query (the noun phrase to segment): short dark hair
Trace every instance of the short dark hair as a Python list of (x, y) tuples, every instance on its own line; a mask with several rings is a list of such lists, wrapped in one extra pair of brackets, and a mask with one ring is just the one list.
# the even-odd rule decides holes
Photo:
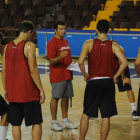
[(20, 24), (19, 31), (22, 32), (27, 33), (30, 29), (31, 31), (32, 33), (35, 28), (34, 25), (31, 21), (27, 21), (25, 20)]
[(97, 24), (97, 28), (100, 33), (107, 33), (109, 29), (109, 22), (107, 20), (103, 19), (101, 20), (99, 20)]
[(114, 42), (118, 44), (119, 46), (119, 42), (115, 40), (112, 40), (112, 42)]
[(54, 25), (54, 29), (58, 30), (56, 29), (58, 29), (58, 25), (66, 25), (64, 21), (56, 21)]
[(4, 33), (0, 32), (0, 40), (3, 40), (3, 34)]

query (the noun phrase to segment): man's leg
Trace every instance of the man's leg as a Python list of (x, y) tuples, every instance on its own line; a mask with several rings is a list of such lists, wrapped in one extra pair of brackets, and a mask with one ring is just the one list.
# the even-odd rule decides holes
[(57, 98), (52, 98), (50, 104), (51, 112), (52, 118), (52, 122), (51, 129), (58, 131), (64, 130), (63, 129), (61, 125), (60, 125), (58, 120), (57, 119), (57, 107), (59, 99)]
[(63, 119), (68, 118), (68, 110), (69, 102), (69, 98), (62, 98), (61, 101), (61, 105), (62, 115)]
[(85, 140), (85, 137), (88, 130), (89, 124), (89, 117), (85, 114), (83, 114), (81, 119), (80, 126), (80, 134), (79, 138), (80, 136), (79, 140)]
[(136, 108), (135, 100), (135, 96), (133, 90), (131, 89), (132, 90), (128, 90), (127, 93), (128, 98), (131, 106), (132, 112), (132, 120), (137, 121), (139, 120), (139, 116), (138, 118)]
[(101, 140), (106, 140), (109, 132), (110, 126), (110, 118), (102, 118), (101, 132)]
[(7, 119), (7, 113), (1, 116), (1, 120), (0, 133), (0, 140), (6, 140), (6, 138), (8, 127), (8, 122), (6, 121)]
[(56, 120), (57, 118), (57, 107), (59, 99), (58, 98), (54, 98), (52, 97), (50, 104), (51, 113), (52, 117), (52, 120)]
[(132, 113), (134, 111), (136, 111), (135, 98), (133, 90), (128, 90), (127, 93), (128, 98), (132, 109)]
[(32, 128), (32, 136), (33, 140), (41, 140), (42, 134), (42, 124), (35, 124), (37, 125), (33, 125)]
[(63, 128), (70, 128), (74, 129), (78, 127), (78, 126), (73, 124), (69, 119), (68, 121), (68, 110), (69, 102), (69, 98), (65, 98), (67, 97), (63, 98), (62, 97), (61, 102), (62, 116), (63, 117), (62, 124)]
[(130, 103), (135, 103), (135, 98), (133, 90), (128, 90), (127, 93), (128, 98)]
[(21, 140), (21, 126), (13, 126), (12, 129), (13, 136), (14, 140)]

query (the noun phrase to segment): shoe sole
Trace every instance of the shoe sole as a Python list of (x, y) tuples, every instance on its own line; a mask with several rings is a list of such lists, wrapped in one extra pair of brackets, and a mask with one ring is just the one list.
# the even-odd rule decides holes
[(52, 130), (57, 131), (62, 131), (63, 129), (64, 128), (57, 130), (53, 128), (51, 128)]
[(138, 121), (140, 119), (136, 118), (131, 119), (134, 121)]
[(139, 117), (137, 116), (133, 116), (132, 119), (134, 121), (138, 121), (139, 119)]
[(63, 126), (63, 128), (73, 129), (77, 129), (78, 127), (79, 126), (73, 127), (71, 127)]

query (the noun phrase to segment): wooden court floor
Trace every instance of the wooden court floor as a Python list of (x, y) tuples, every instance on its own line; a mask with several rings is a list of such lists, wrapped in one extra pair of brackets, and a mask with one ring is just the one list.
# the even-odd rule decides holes
[[(50, 129), (51, 125), (51, 115), (50, 110), (51, 90), (51, 86), (49, 80), (48, 69), (47, 64), (48, 66), (48, 61), (43, 57), (37, 57), (37, 61), (40, 75), (42, 81), (46, 96), (46, 102), (42, 105), (42, 109), (43, 117), (44, 121), (42, 125), (43, 127), (43, 133), (42, 140), (78, 140), (79, 138), (79, 125), (82, 113), (83, 107), (83, 101), (84, 91), (86, 83), (84, 81), (82, 76), (78, 74), (74, 75), (73, 86), (74, 90), (73, 107), (69, 109), (69, 118), (73, 123), (78, 125), (78, 129), (65, 129), (61, 132), (57, 132), (53, 131)], [(108, 140), (140, 140), (140, 121), (134, 122), (131, 117), (131, 109), (130, 104), (128, 100), (126, 92), (119, 93), (117, 87), (116, 90), (116, 100), (118, 111), (118, 115), (111, 118), (111, 125), (110, 132), (108, 138)], [(88, 132), (86, 138), (86, 140), (100, 140), (100, 128), (101, 122), (100, 111), (99, 114), (99, 118), (90, 120), (90, 123)], [(31, 127), (25, 127), (25, 125), (23, 121), (22, 128), (22, 140), (31, 140)], [(135, 78), (135, 72), (134, 75), (131, 80), (132, 82), (132, 86), (135, 94), (136, 100), (137, 102), (139, 83), (140, 79), (139, 78)], [(9, 125), (9, 127), (7, 137), (9, 140), (13, 140), (12, 136), (11, 125)], [(60, 121), (62, 120), (60, 104), (59, 103), (58, 110), (58, 120)], [(134, 61), (132, 61), (128, 63), (130, 67), (133, 71), (134, 69)], [(3, 93), (2, 80), (0, 83), (0, 92), (3, 96)], [(0, 58), (0, 64), (1, 62), (1, 56)], [(1, 77), (1, 72), (0, 74), (0, 79)]]

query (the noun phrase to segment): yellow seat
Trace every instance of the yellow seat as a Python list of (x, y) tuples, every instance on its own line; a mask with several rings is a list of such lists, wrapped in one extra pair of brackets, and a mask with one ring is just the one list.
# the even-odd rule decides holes
[(114, 28), (114, 31), (128, 31), (128, 29), (126, 28)]
[(95, 21), (91, 21), (89, 27), (90, 28), (85, 28), (84, 26), (83, 30), (96, 30), (97, 22)]
[(107, 19), (105, 20), (111, 21), (111, 20), (110, 16), (112, 16), (111, 13), (110, 13), (107, 11), (98, 11), (98, 12), (97, 16), (96, 21), (98, 21), (102, 19)]
[[(113, 1), (117, 1), (118, 5), (120, 5), (122, 1), (123, 0), (112, 0)], [(109, 0), (107, 0), (109, 1), (111, 0)]]
[(114, 0), (116, 1), (106, 1), (105, 7), (116, 6), (120, 5), (120, 1), (118, 0)]
[(116, 6), (117, 7), (113, 6), (115, 7), (105, 7), (104, 11), (108, 11), (110, 15), (113, 15), (114, 11), (119, 11), (119, 8)]
[[(119, 11), (121, 9), (118, 7), (119, 3), (118, 1), (107, 1), (105, 5), (104, 11), (109, 11), (113, 11), (114, 8), (114, 11)], [(112, 12), (112, 13), (113, 13), (114, 12)]]
[(140, 29), (132, 28), (130, 28), (130, 31), (140, 31)]

